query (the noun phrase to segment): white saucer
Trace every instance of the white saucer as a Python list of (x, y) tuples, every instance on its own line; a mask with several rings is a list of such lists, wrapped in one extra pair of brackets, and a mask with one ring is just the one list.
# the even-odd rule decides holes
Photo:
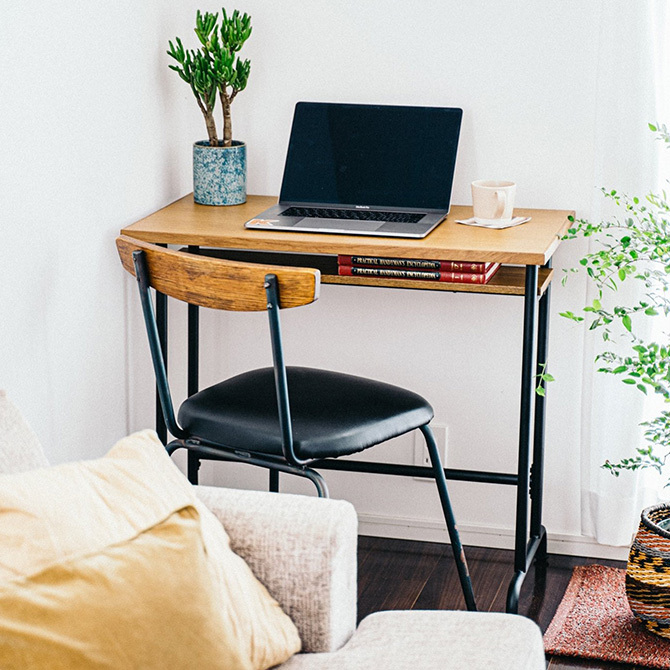
[(488, 219), (472, 218), (464, 220), (458, 220), (455, 222), (467, 225), (482, 227), (493, 229), (503, 229), (519, 225), (531, 220), (531, 217), (514, 217), (511, 219)]
[(490, 227), (495, 226), (505, 226), (509, 225), (513, 221), (513, 217), (505, 219), (489, 219), (477, 217), (474, 217), (474, 221), (478, 224), (477, 225)]

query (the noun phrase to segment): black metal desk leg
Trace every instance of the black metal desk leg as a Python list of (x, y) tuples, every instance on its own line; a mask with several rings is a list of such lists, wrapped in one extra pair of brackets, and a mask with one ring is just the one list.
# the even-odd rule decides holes
[[(168, 364), (168, 304), (166, 295), (156, 291), (156, 320), (159, 339), (165, 367), (167, 374)], [(156, 431), (161, 442), (165, 445), (167, 442), (167, 429), (161, 406), (160, 399), (157, 386), (156, 385), (155, 415)], [(166, 243), (157, 246), (167, 247)]]
[[(539, 538), (540, 542), (536, 556), (537, 563), (545, 566), (547, 555), (547, 541), (546, 530), (542, 525), (543, 485), (544, 469), (544, 433), (546, 409), (546, 395), (536, 395), (535, 418), (533, 442), (533, 458), (531, 470), (530, 492), (531, 500), (530, 532), (531, 538)], [(550, 286), (539, 301), (537, 352), (537, 374), (545, 373), (548, 359), (548, 339), (550, 296)], [(546, 386), (544, 383), (542, 388), (547, 392)]]
[(528, 556), (527, 549), (530, 470), (530, 455), (532, 431), (532, 418), (534, 401), (535, 343), (537, 313), (538, 266), (527, 265), (525, 279), (524, 316), (522, 358), (521, 400), (519, 438), (515, 547), (515, 574), (509, 586), (507, 597), (507, 612), (517, 613), (518, 609), (519, 592), (528, 567)]

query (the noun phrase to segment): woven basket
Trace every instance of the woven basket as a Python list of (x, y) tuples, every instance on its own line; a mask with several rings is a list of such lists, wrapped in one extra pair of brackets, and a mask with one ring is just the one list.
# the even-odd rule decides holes
[(670, 527), (670, 504), (660, 504), (643, 510), (640, 525), (630, 550), (627, 567), (626, 580), (626, 595), (632, 611), (639, 621), (650, 631), (665, 638), (670, 638), (670, 530), (665, 529)]

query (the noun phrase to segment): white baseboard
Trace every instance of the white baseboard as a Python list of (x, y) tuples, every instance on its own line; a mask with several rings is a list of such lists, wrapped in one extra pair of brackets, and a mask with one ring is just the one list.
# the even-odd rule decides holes
[[(433, 542), (448, 542), (446, 527), (441, 522), (402, 517), (359, 513), (359, 531), (360, 535)], [(628, 547), (617, 547), (599, 544), (593, 538), (548, 532), (548, 553), (626, 561), (628, 554)], [(476, 525), (459, 524), (459, 532), (464, 545), (508, 549), (514, 549), (514, 531), (509, 528)]]

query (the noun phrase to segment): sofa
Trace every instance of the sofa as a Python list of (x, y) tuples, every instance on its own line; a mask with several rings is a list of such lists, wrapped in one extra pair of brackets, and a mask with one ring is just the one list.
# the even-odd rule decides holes
[[(541, 634), (537, 625), (525, 617), (501, 613), (453, 611), (387, 611), (370, 614), (356, 627), (356, 576), (357, 520), (354, 508), (344, 501), (303, 496), (198, 486), (197, 495), (222, 523), (230, 538), (232, 549), (247, 562), (256, 576), (296, 625), (302, 644), (302, 652), (293, 656), (280, 667), (286, 670), (354, 670), (366, 668), (447, 670), (451, 669), (490, 670), (495, 668), (515, 670), (542, 670), (546, 667)], [(0, 473), (17, 473), (48, 466), (48, 461), (37, 438), (4, 393), (0, 390)]]

